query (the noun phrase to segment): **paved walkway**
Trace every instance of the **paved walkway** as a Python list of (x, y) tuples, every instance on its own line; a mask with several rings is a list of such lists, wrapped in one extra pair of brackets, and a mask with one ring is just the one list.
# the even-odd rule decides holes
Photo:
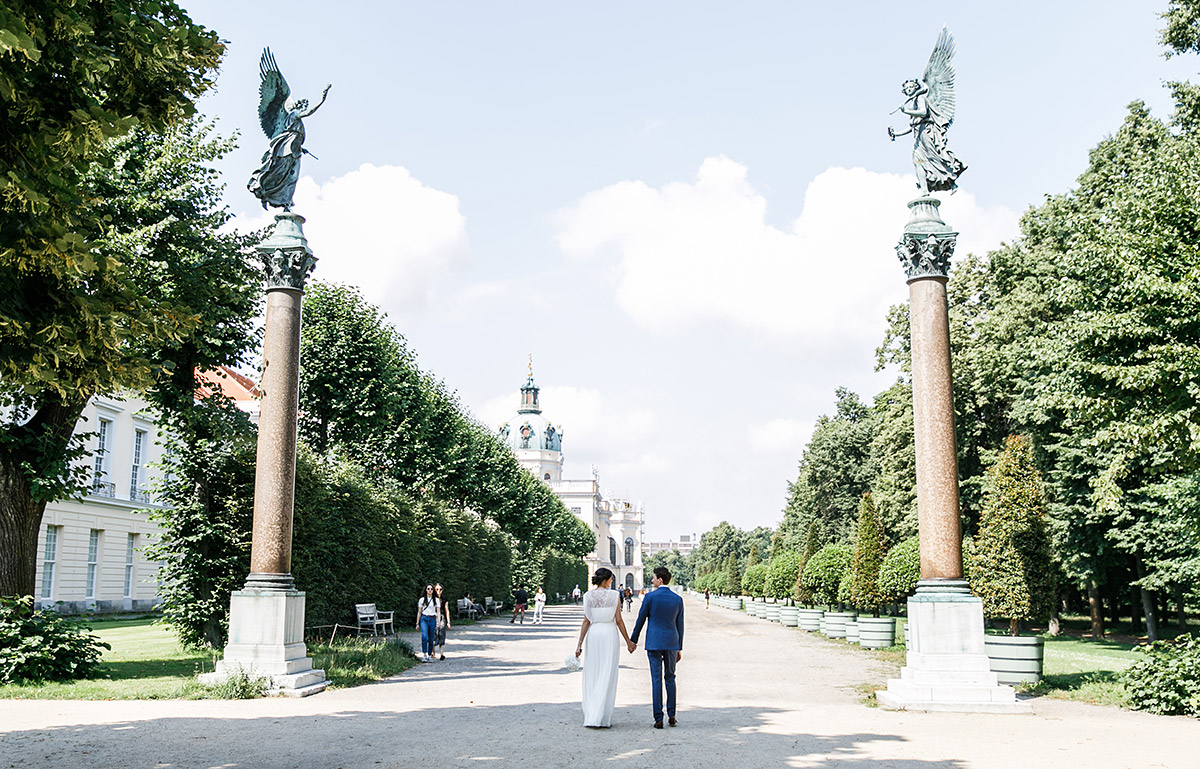
[(741, 769), (745, 767), (813, 767), (852, 769), (1010, 769), (1014, 767), (1084, 766), (1089, 769), (1166, 767), (1192, 769), (1200, 764), (1200, 720), (1159, 717), (1067, 702), (1037, 701), (1032, 716), (907, 714), (866, 707), (856, 686), (885, 679), (893, 670), (861, 653), (811, 635), (687, 599), (687, 646), (679, 669), (679, 727), (652, 730), (646, 655), (623, 656), (614, 727), (610, 731), (581, 728), (580, 675), (564, 672), (563, 661), (573, 650), (581, 613), (575, 607), (549, 607), (545, 625), (512, 625), (496, 619), (451, 632), (448, 660), (424, 665), (377, 684), (297, 700), (118, 702), (50, 701), (0, 701), (0, 769), (204, 768), (515, 767), (655, 767), (659, 769)]

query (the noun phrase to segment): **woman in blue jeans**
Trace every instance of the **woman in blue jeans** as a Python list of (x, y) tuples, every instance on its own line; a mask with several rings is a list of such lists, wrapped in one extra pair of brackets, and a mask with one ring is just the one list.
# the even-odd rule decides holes
[(424, 594), (417, 602), (418, 611), (417, 618), (417, 626), (420, 630), (423, 656), (422, 662), (433, 662), (434, 641), (437, 627), (438, 616), (442, 605), (441, 600), (435, 593), (433, 585), (426, 585)]

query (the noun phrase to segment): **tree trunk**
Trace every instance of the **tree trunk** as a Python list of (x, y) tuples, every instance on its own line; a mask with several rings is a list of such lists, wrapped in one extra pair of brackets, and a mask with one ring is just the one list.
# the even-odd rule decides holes
[(1051, 601), (1047, 633), (1054, 638), (1060, 634), (1060, 613), (1061, 609), (1060, 588), (1056, 582)]
[(1136, 629), (1141, 623), (1140, 605), (1142, 600), (1142, 594), (1140, 588), (1136, 586), (1131, 586), (1131, 596), (1130, 600), (1131, 612), (1131, 632), (1136, 633)]
[(71, 438), (86, 402), (66, 403), (56, 400), (49, 400), (39, 404), (31, 419), (24, 424), (12, 427), (0, 448), (0, 596), (16, 596), (35, 595), (35, 585), (38, 536), (47, 499), (35, 497), (29, 478), (35, 478), (47, 488), (62, 487), (63, 467), (68, 464)]
[[(1158, 635), (1154, 592), (1143, 588), (1139, 588), (1142, 607), (1144, 611), (1147, 640), (1151, 642), (1158, 640)], [(1140, 582), (1145, 576), (1145, 569), (1143, 561), (1139, 558), (1135, 558), (1135, 565), (1137, 577)]]
[(1176, 624), (1180, 630), (1186, 629), (1186, 624), (1187, 620), (1185, 602), (1185, 593), (1183, 585), (1177, 583), (1174, 587), (1174, 598), (1176, 606), (1177, 615)]
[(1017, 618), (1010, 618), (1008, 632), (1010, 636), (1018, 636), (1020, 631), (1020, 620)]
[(1104, 624), (1099, 587), (1094, 577), (1087, 581), (1087, 591), (1091, 622), (1091, 633), (1093, 638), (1098, 640), (1104, 638)]

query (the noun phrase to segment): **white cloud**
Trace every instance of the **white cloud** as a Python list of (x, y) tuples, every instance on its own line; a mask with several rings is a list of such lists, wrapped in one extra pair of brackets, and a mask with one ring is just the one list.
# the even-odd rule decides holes
[(776, 418), (760, 424), (748, 426), (748, 435), (751, 449), (758, 453), (784, 453), (790, 456), (798, 456), (812, 433), (813, 422), (786, 418)]
[[(906, 201), (916, 196), (912, 177), (830, 167), (809, 183), (802, 212), (786, 231), (766, 223), (767, 199), (748, 182), (746, 167), (723, 156), (705, 159), (693, 183), (671, 182), (656, 190), (639, 181), (624, 181), (588, 194), (560, 216), (559, 246), (568, 256), (615, 259), (615, 292), (618, 305), (641, 326), (662, 334), (678, 333), (709, 322), (730, 324), (756, 334), (825, 348), (878, 339), (886, 307), (904, 296), (904, 276), (893, 249), (907, 218)], [(981, 208), (971, 194), (961, 192), (944, 200), (943, 217), (960, 231), (959, 253), (990, 248), (1016, 233), (1017, 215), (1006, 208)]]
[[(319, 185), (309, 176), (302, 177), (297, 185), (294, 210), (306, 217), (304, 231), (319, 261), (313, 277), (358, 286), (369, 300), (393, 310), (426, 301), (436, 282), (464, 256), (466, 249), (466, 222), (455, 195), (426, 186), (402, 167), (368, 165)], [(274, 211), (236, 222), (242, 230), (268, 225), (273, 219)]]

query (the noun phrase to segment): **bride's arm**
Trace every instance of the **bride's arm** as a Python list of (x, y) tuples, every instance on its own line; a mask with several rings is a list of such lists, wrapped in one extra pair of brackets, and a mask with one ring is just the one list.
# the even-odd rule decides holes
[(621, 635), (625, 641), (627, 646), (631, 643), (630, 638), (626, 629), (619, 607), (615, 617), (616, 623)]
[(575, 655), (577, 657), (581, 656), (583, 647), (584, 640), (591, 623), (587, 618), (584, 618), (582, 622), (579, 638)]

